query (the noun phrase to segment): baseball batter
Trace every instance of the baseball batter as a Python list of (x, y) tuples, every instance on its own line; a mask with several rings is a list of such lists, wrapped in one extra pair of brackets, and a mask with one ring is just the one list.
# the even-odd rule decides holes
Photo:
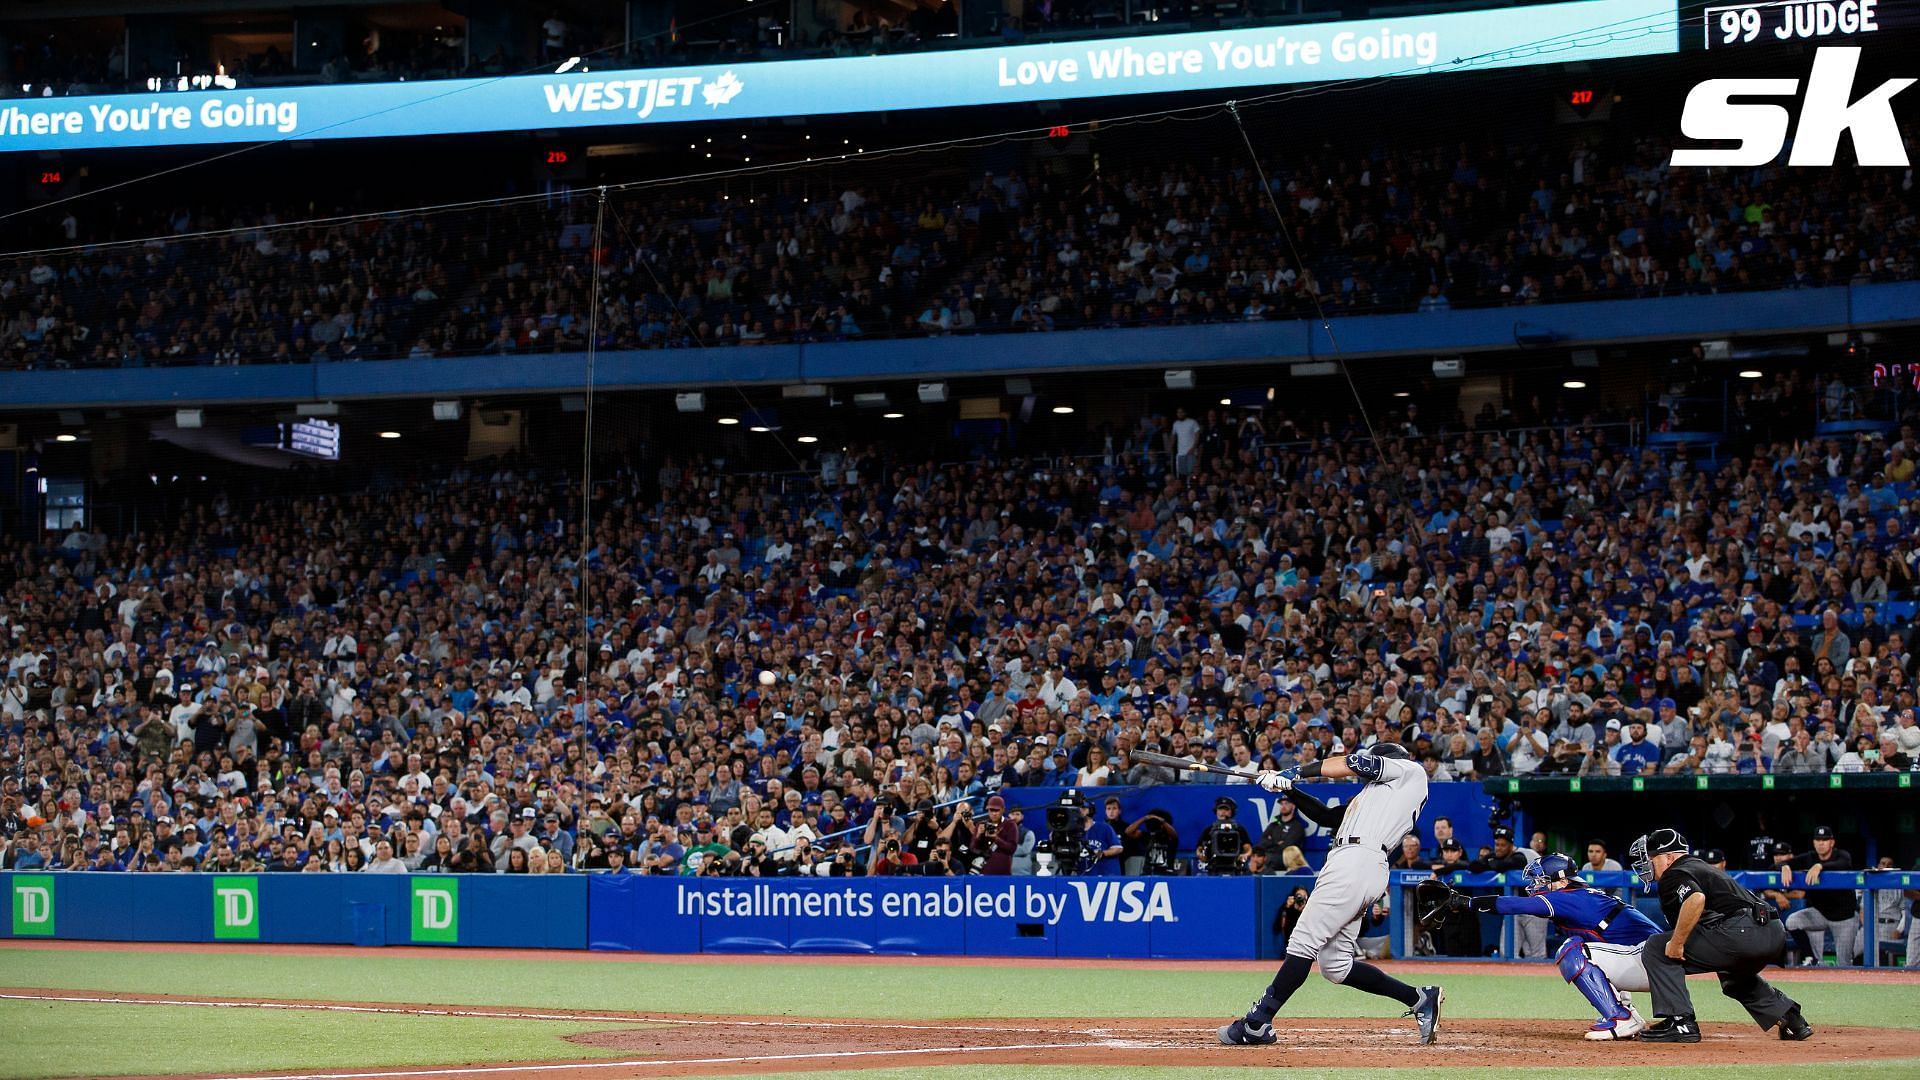
[[(1315, 961), (1327, 980), (1400, 1001), (1416, 1019), (1421, 1043), (1435, 1042), (1442, 998), (1440, 986), (1415, 988), (1358, 959), (1356, 943), (1363, 914), (1387, 890), (1389, 853), (1413, 826), (1428, 797), (1428, 776), (1399, 743), (1381, 743), (1349, 754), (1333, 756), (1296, 769), (1261, 772), (1255, 781), (1268, 792), (1289, 792), (1303, 814), (1333, 830), (1332, 846), (1305, 908), (1288, 941), (1285, 960), (1262, 996), (1245, 1015), (1218, 1029), (1219, 1042), (1226, 1045), (1262, 1045), (1277, 1042), (1271, 1021), (1305, 980)], [(1337, 812), (1293, 787), (1296, 778), (1361, 779), (1367, 785)]]

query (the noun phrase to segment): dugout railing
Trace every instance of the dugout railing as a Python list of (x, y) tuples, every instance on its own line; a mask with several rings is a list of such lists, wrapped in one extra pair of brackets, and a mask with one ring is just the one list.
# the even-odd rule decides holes
[[(1486, 960), (1486, 955), (1464, 956), (1440, 955), (1420, 948), (1423, 932), (1411, 915), (1413, 889), (1419, 882), (1436, 877), (1464, 892), (1518, 895), (1523, 892), (1522, 874), (1516, 871), (1498, 873), (1459, 871), (1448, 874), (1399, 869), (1390, 873), (1390, 933), (1395, 957), (1440, 960)], [(1853, 889), (1861, 893), (1858, 913), (1863, 967), (1879, 967), (1881, 947), (1877, 897), (1881, 892), (1920, 890), (1920, 872), (1891, 869), (1822, 874), (1817, 887), (1823, 891)], [(1652, 894), (1640, 886), (1636, 875), (1629, 871), (1582, 872), (1581, 879), (1639, 906), (1665, 925)], [(1753, 891), (1809, 889), (1804, 872), (1781, 870), (1732, 871), (1735, 878)], [(1516, 945), (1516, 923), (1512, 917), (1468, 915), (1483, 919), (1483, 932), (1495, 919), (1500, 923), (1496, 936), (1499, 943), (1495, 958), (1520, 962), (1551, 959), (1551, 946), (1543, 957), (1520, 957)], [(1797, 901), (1779, 915), (1783, 918), (1803, 905)], [(1911, 924), (1911, 913), (1895, 926), (1903, 928)], [(1910, 936), (1889, 943), (1904, 947)]]

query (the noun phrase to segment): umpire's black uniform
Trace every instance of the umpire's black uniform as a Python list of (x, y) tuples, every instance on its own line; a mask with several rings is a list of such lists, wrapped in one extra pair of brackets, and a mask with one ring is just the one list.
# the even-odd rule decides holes
[(1685, 980), (1687, 974), (1712, 972), (1718, 974), (1723, 994), (1740, 1002), (1764, 1031), (1773, 1027), (1798, 1010), (1798, 1005), (1759, 976), (1759, 972), (1782, 955), (1787, 933), (1769, 904), (1736, 882), (1724, 871), (1689, 853), (1668, 865), (1657, 881), (1660, 904), (1669, 926), (1675, 924), (1684, 901), (1696, 894), (1705, 895), (1705, 908), (1684, 946), (1684, 963), (1666, 956), (1671, 931), (1649, 937), (1641, 955), (1649, 978), (1653, 1010), (1662, 1017), (1691, 1018), (1694, 1012)]

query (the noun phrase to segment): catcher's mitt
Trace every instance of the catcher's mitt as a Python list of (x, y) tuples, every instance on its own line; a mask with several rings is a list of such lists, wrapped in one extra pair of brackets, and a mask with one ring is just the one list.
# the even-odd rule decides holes
[(1414, 886), (1413, 913), (1420, 927), (1425, 930), (1431, 930), (1445, 921), (1450, 914), (1464, 907), (1466, 898), (1445, 883), (1436, 879), (1426, 879)]

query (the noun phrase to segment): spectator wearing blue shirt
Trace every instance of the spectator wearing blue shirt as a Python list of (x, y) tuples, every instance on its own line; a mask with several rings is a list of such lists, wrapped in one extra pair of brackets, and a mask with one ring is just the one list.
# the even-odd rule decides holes
[(1656, 771), (1661, 757), (1660, 747), (1647, 740), (1645, 724), (1639, 719), (1635, 719), (1627, 726), (1628, 737), (1612, 749), (1612, 758), (1619, 765), (1621, 776), (1632, 776)]
[(1099, 851), (1099, 857), (1093, 868), (1093, 873), (1099, 875), (1118, 875), (1122, 873), (1121, 856), (1123, 848), (1116, 826), (1124, 827), (1121, 816), (1121, 803), (1117, 797), (1108, 797), (1104, 802), (1100, 818), (1094, 817), (1091, 805), (1083, 811), (1088, 819), (1085, 837), (1088, 848)]

